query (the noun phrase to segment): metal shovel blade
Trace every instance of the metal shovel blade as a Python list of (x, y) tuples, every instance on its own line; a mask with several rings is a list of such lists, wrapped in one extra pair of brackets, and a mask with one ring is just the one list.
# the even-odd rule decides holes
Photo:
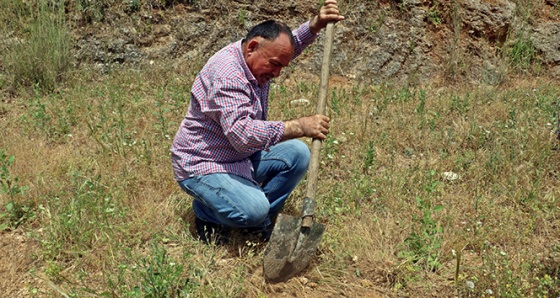
[(271, 237), (264, 254), (263, 267), (266, 279), (271, 282), (284, 282), (307, 267), (315, 254), (318, 245), (325, 230), (325, 226), (319, 223), (313, 222), (310, 227), (302, 227), (302, 218), (283, 214), (279, 214), (273, 231)]

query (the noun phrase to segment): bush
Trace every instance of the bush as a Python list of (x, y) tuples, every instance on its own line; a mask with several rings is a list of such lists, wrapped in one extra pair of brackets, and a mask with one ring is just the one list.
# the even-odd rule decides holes
[(54, 4), (45, 0), (40, 0), (31, 4), (23, 5), (17, 1), (9, 1), (2, 4), (7, 7), (5, 18), (17, 24), (9, 26), (17, 29), (24, 38), (15, 40), (7, 45), (4, 60), (8, 68), (8, 73), (11, 73), (14, 87), (21, 86), (38, 86), (41, 90), (51, 91), (55, 89), (70, 62), (70, 41), (65, 18), (65, 8), (63, 2)]

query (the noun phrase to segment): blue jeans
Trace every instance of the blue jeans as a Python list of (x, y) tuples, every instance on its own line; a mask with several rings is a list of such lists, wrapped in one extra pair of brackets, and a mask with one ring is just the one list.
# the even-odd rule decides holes
[(234, 228), (263, 227), (271, 223), (270, 219), (278, 213), (293, 190), (304, 176), (308, 167), (310, 156), (310, 151), (306, 144), (298, 140), (288, 140), (271, 147), (269, 152), (259, 151), (250, 157), (254, 170), (254, 178), (259, 184), (235, 175), (224, 173), (211, 174), (202, 176), (195, 176), (179, 182), (180, 187), (188, 194), (194, 198), (193, 207), (196, 216), (201, 219)]

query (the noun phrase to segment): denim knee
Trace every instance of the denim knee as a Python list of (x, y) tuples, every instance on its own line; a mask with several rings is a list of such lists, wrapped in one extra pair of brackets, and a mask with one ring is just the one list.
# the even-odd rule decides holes
[(294, 158), (292, 162), (292, 170), (297, 173), (306, 172), (310, 161), (310, 151), (307, 145), (303, 142), (299, 140), (292, 140), (292, 143), (290, 147), (293, 152)]
[(266, 200), (254, 200), (250, 202), (240, 210), (241, 214), (237, 219), (232, 219), (235, 223), (236, 227), (241, 228), (254, 227), (258, 226), (262, 224), (267, 220), (269, 215), (270, 203)]
[(247, 217), (245, 223), (246, 223), (242, 228), (259, 226), (265, 222), (268, 218), (268, 209), (267, 207), (267, 212), (262, 212), (258, 214), (253, 214), (247, 215)]

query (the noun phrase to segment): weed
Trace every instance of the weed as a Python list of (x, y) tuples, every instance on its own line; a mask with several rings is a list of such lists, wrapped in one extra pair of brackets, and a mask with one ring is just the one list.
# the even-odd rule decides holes
[(35, 125), (29, 125), (34, 129), (29, 133), (38, 133), (47, 137), (48, 141), (64, 142), (66, 137), (70, 135), (72, 128), (79, 122), (74, 111), (76, 104), (75, 100), (70, 100), (57, 95), (41, 96), (40, 88), (34, 87), (35, 94), (28, 106), (26, 113), (19, 118), (22, 123), (32, 123)]
[(135, 12), (139, 11), (141, 7), (141, 3), (140, 0), (127, 0), (126, 2), (126, 6), (125, 11), (130, 14)]
[(338, 155), (340, 142), (330, 134), (328, 134), (326, 139), (323, 142), (323, 150), (322, 148), (323, 153), (321, 153), (327, 157), (327, 158), (332, 160), (333, 159)]
[(187, 278), (183, 277), (184, 267), (170, 258), (165, 248), (156, 243), (152, 244), (152, 254), (151, 258), (146, 258), (142, 259), (140, 267), (140, 274), (142, 281), (142, 286), (140, 291), (143, 297), (163, 298), (168, 297), (189, 297), (196, 285)]
[(0, 212), (0, 231), (9, 230), (13, 230), (17, 228), (23, 223), (28, 220), (35, 218), (35, 213), (32, 207), (19, 203), (15, 201), (11, 201), (5, 205), (5, 212)]
[(11, 176), (10, 169), (16, 160), (14, 155), (7, 156), (5, 149), (0, 149), (0, 194), (7, 194), (9, 198), (9, 202), (4, 205), (4, 211), (0, 212), (0, 231), (11, 229), (16, 229), (21, 224), (27, 220), (35, 217), (35, 213), (31, 207), (16, 201), (16, 197), (25, 193), (29, 189), (25, 186), (19, 186), (19, 178)]
[(369, 141), (366, 149), (365, 154), (363, 161), (363, 173), (366, 174), (368, 173), (369, 169), (375, 162), (375, 150), (374, 143), (373, 141)]
[[(78, 12), (79, 11), (83, 19), (87, 23), (98, 22), (104, 20), (105, 16), (105, 10), (107, 6), (106, 0), (99, 0), (95, 1), (85, 0), (80, 0), (76, 2)], [(140, 2), (136, 0), (132, 0), (130, 3), (135, 1)]]
[(366, 23), (364, 24), (367, 24), (366, 27), (370, 32), (375, 33), (376, 33), (383, 24), (386, 17), (386, 13), (382, 12), (378, 14), (376, 19), (368, 19)]
[(482, 259), (484, 263), (483, 268), (483, 274), (496, 281), (495, 283), (482, 285), (481, 289), (488, 288), (492, 289), (500, 297), (523, 297), (523, 284), (519, 276), (515, 272), (514, 268), (510, 265), (510, 261), (507, 252), (498, 246), (494, 245), (487, 241), (485, 244)]
[(455, 95), (451, 95), (451, 105), (450, 110), (457, 113), (462, 116), (466, 115), (470, 110), (470, 94), (467, 94), (463, 96), (457, 95), (453, 94)]
[(442, 22), (442, 17), (441, 13), (439, 9), (439, 3), (436, 1), (434, 1), (431, 8), (428, 10), (427, 15), (428, 20), (434, 25), (437, 26), (441, 24)]
[(532, 22), (535, 20), (534, 18), (537, 13), (536, 11), (539, 9), (539, 5), (540, 5), (545, 2), (529, 0), (513, 0), (513, 1), (516, 5), (516, 12), (519, 17), (520, 17), (521, 21), (523, 24), (527, 24)]
[(560, 293), (560, 279), (557, 275), (553, 275), (543, 274), (545, 275), (535, 277), (535, 281), (537, 284), (537, 292), (539, 297), (557, 297)]
[(73, 255), (81, 255), (91, 248), (95, 242), (110, 240), (116, 228), (120, 225), (126, 210), (116, 203), (113, 195), (109, 194), (101, 182), (101, 177), (90, 178), (84, 177), (78, 172), (72, 173), (73, 187), (69, 193), (50, 198), (45, 206), (39, 206), (42, 216), (48, 218), (50, 225), (45, 227), (46, 235), (41, 241), (45, 253), (50, 259), (57, 260), (69, 258)]
[[(440, 205), (432, 206), (430, 200), (423, 199), (417, 195), (416, 200), (418, 209), (422, 212), (422, 217), (413, 216), (413, 221), (420, 224), (413, 227), (411, 234), (403, 241), (408, 250), (402, 250), (397, 254), (403, 259), (411, 261), (417, 266), (426, 270), (433, 271), (437, 269), (442, 265), (439, 256), (439, 251), (442, 245), (443, 239), (443, 228), (440, 223), (433, 219), (433, 214), (442, 210), (444, 206)], [(429, 196), (436, 194), (439, 181), (435, 178), (438, 172), (431, 170), (428, 174), (427, 180), (424, 188)]]
[(26, 25), (25, 29), (29, 32), (26, 42), (17, 44), (10, 48), (8, 54), (8, 65), (12, 72), (15, 85), (32, 86), (37, 86), (43, 90), (50, 91), (54, 90), (57, 86), (67, 68), (70, 63), (71, 56), (70, 49), (70, 39), (65, 20), (65, 8), (63, 4), (52, 6), (48, 5), (49, 1), (42, 0), (37, 2), (37, 7), (33, 10), (31, 18)]
[(412, 218), (420, 223), (420, 227), (414, 229), (404, 242), (409, 250), (399, 252), (399, 257), (413, 261), (417, 265), (424, 269), (431, 271), (438, 269), (441, 265), (439, 254), (443, 239), (442, 235), (443, 231), (443, 227), (432, 218), (433, 213), (443, 210), (443, 205), (438, 205), (431, 207), (427, 202), (419, 197), (416, 198), (418, 208), (423, 212), (423, 216), (419, 218), (415, 216)]
[(245, 9), (241, 9), (239, 12), (238, 19), (239, 25), (244, 28), (245, 26), (246, 21), (246, 17), (247, 11)]
[(331, 95), (330, 106), (332, 111), (336, 114), (340, 114), (341, 110), (339, 97), (337, 92), (336, 88), (332, 91)]
[(527, 71), (535, 60), (537, 55), (537, 51), (534, 46), (532, 42), (528, 36), (523, 34), (519, 34), (514, 40), (508, 48), (506, 48), (506, 56), (509, 60), (512, 67), (519, 70), (523, 71)]
[(426, 91), (424, 90), (420, 90), (420, 95), (419, 93), (420, 101), (418, 105), (415, 110), (417, 114), (421, 115), (419, 116), (424, 116), (426, 112)]
[(16, 196), (24, 193), (27, 189), (27, 187), (18, 185), (19, 177), (13, 177), (10, 173), (10, 167), (12, 167), (15, 161), (15, 156), (13, 155), (8, 156), (5, 149), (0, 149), (0, 179), (1, 193), (7, 194), (12, 202)]
[(167, 115), (171, 110), (171, 108), (166, 106), (166, 102), (163, 98), (163, 90), (160, 90), (157, 95), (157, 99), (155, 102), (156, 109), (153, 113), (156, 119), (154, 125), (160, 132), (163, 139), (170, 140), (170, 132), (169, 130), (172, 125), (173, 127), (175, 123), (167, 120)]

